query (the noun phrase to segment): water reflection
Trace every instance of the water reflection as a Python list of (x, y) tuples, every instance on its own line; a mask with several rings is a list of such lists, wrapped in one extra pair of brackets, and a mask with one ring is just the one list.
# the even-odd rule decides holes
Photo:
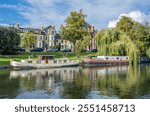
[(41, 98), (47, 98), (60, 99), (64, 98), (71, 99), (89, 99), (118, 98), (124, 99), (143, 98), (150, 98), (150, 65), (137, 65), (135, 66), (130, 66), (96, 67), (80, 67), (62, 68), (44, 69), (30, 70), (24, 71), (26, 70), (12, 71), (0, 71), (0, 98), (37, 98), (35, 99)]

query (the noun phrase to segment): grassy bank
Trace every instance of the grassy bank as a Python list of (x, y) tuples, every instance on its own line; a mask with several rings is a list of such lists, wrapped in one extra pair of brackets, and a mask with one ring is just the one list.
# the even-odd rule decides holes
[(0, 58), (0, 66), (5, 66), (10, 64), (10, 59), (4, 58)]
[(26, 53), (22, 53), (15, 55), (0, 55), (0, 66), (9, 65), (10, 63), (10, 59), (20, 60), (23, 59), (28, 59), (30, 55), (30, 58), (35, 59), (37, 58), (37, 55), (54, 55), (56, 59), (57, 58), (61, 58), (66, 57), (70, 59), (71, 60), (78, 60), (76, 59), (81, 60), (83, 57), (88, 56), (93, 56), (96, 54), (94, 53), (82, 53), (79, 57), (79, 58), (77, 57), (75, 53), (71, 52), (66, 52), (68, 53), (62, 52), (24, 52)]

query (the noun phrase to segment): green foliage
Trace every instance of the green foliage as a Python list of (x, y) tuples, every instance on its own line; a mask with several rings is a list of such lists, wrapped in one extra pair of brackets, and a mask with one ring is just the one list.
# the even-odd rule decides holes
[(150, 58), (150, 48), (149, 48), (146, 53), (149, 58)]
[(124, 32), (129, 32), (132, 28), (134, 24), (134, 23), (131, 18), (124, 16), (123, 16), (117, 24), (116, 28), (119, 30), (122, 30)]
[(134, 42), (139, 50), (141, 55), (145, 56), (146, 55), (146, 51), (147, 49), (150, 45), (150, 27), (146, 26), (134, 21), (131, 19), (127, 17), (122, 17), (122, 19), (117, 23), (117, 27), (116, 28), (121, 31), (122, 31), (127, 35), (128, 35), (130, 39)]
[(74, 11), (70, 13), (70, 17), (69, 15), (65, 21), (66, 25), (64, 26), (62, 25), (60, 29), (60, 34), (62, 39), (64, 39), (68, 40), (74, 44), (74, 46), (77, 40), (82, 40), (84, 36), (88, 34), (87, 28), (89, 27), (89, 26), (85, 20), (86, 16), (85, 13), (84, 15), (81, 9), (79, 12)]
[(74, 49), (77, 56), (79, 57), (80, 53), (81, 55), (82, 45), (82, 41), (80, 40), (78, 40), (75, 45)]
[(36, 42), (35, 37), (35, 35), (33, 33), (29, 32), (26, 33), (25, 32), (22, 39), (23, 43), (23, 47), (27, 49), (28, 50), (34, 46), (32, 45)]
[(97, 43), (97, 47), (99, 51), (98, 52), (99, 55), (128, 55), (131, 62), (134, 61), (138, 61), (138, 58), (139, 54), (138, 50), (136, 46), (128, 36), (124, 33), (116, 29), (109, 29), (111, 30), (107, 29), (109, 30), (103, 30), (97, 33), (95, 37), (96, 43)]
[(16, 50), (20, 43), (20, 37), (16, 29), (12, 27), (4, 28), (6, 27), (0, 27), (0, 54), (11, 54), (15, 53)]
[(89, 33), (87, 35), (83, 37), (82, 44), (83, 48), (85, 49), (89, 47), (90, 45), (91, 37)]

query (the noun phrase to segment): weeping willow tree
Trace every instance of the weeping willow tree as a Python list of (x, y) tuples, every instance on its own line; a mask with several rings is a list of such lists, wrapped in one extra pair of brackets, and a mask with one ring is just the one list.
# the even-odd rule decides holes
[(80, 53), (81, 55), (82, 50), (87, 49), (89, 49), (90, 45), (91, 37), (89, 33), (87, 35), (83, 37), (83, 40), (78, 40), (75, 45), (74, 50), (77, 56), (79, 57)]
[(91, 37), (89, 33), (87, 35), (83, 37), (82, 44), (83, 49), (89, 49), (90, 45)]
[(128, 55), (129, 57), (130, 62), (134, 61), (135, 62), (139, 62), (139, 52), (136, 46), (128, 36), (124, 33), (116, 29), (106, 29), (108, 30), (103, 30), (97, 33), (95, 37), (95, 38), (97, 45), (98, 51), (98, 55), (117, 55), (115, 56), (120, 55)]

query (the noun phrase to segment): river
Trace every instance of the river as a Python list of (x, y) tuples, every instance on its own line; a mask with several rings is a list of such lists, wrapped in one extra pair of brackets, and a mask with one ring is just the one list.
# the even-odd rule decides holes
[(120, 66), (98, 67), (77, 67), (57, 68), (47, 69), (25, 70), (9, 70), (11, 69), (0, 70), (0, 98), (3, 99), (60, 99), (150, 99), (150, 64), (142, 64), (144, 65), (128, 66)]

